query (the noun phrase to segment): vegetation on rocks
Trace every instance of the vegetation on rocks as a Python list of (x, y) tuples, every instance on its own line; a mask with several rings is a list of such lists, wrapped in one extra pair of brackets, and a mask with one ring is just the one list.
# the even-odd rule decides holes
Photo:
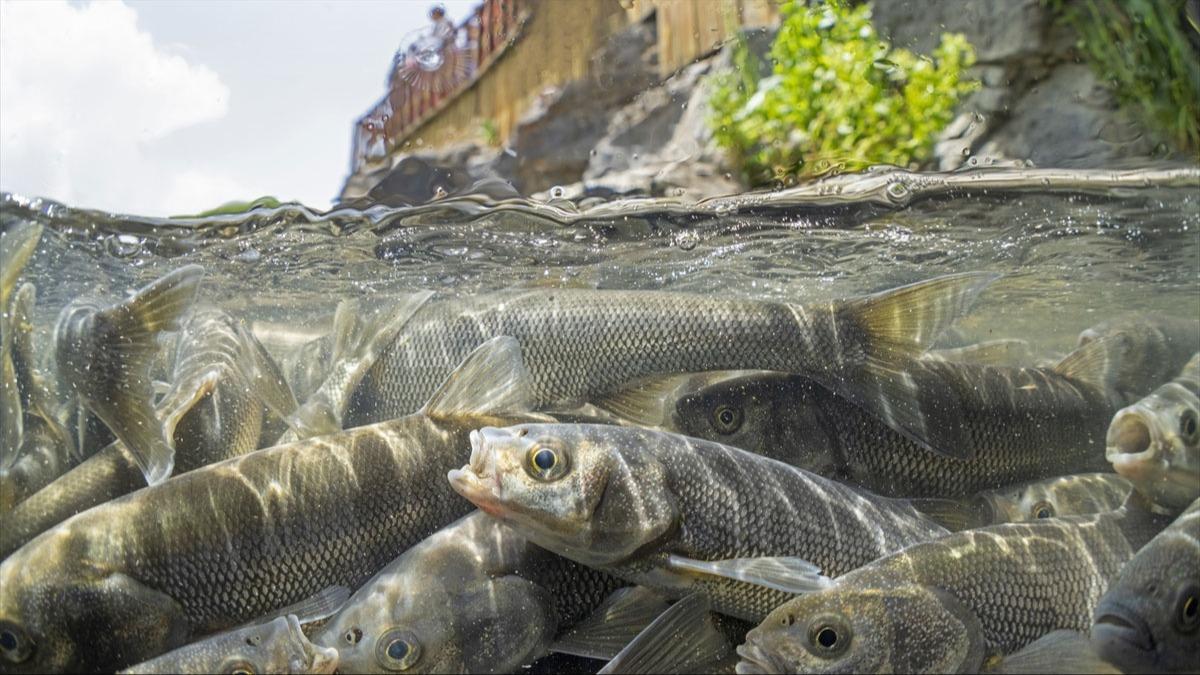
[(1200, 151), (1200, 56), (1188, 36), (1200, 44), (1200, 18), (1187, 13), (1184, 0), (1094, 0), (1078, 1), (1050, 0), (1050, 5), (1078, 35), (1077, 47), (1123, 106), (1141, 117), (1148, 127), (1162, 136), (1180, 150)]
[(853, 7), (834, 1), (813, 6), (794, 0), (783, 4), (783, 19), (771, 50), (772, 74), (759, 80), (755, 60), (743, 44), (736, 46), (733, 71), (721, 76), (710, 101), (713, 112), (710, 122), (716, 142), (728, 152), (752, 184), (788, 182), (837, 170), (856, 170), (872, 164), (917, 165), (930, 157), (938, 133), (952, 120), (959, 99), (978, 85), (963, 75), (974, 61), (974, 50), (962, 35), (946, 33), (930, 57), (918, 56), (905, 49), (893, 48), (878, 36), (870, 20), (870, 4)]

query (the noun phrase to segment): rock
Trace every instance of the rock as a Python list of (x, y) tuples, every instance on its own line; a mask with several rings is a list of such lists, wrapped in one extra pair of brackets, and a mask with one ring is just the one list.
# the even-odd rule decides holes
[(516, 158), (501, 170), (509, 170), (517, 189), (526, 194), (548, 189), (552, 186), (578, 182), (587, 168), (591, 151), (607, 132), (611, 115), (641, 92), (657, 83), (657, 59), (654, 47), (656, 36), (653, 24), (639, 23), (615, 34), (592, 59), (591, 77), (573, 81), (560, 88), (547, 91), (517, 124), (510, 146)]
[(897, 47), (903, 47), (921, 53), (929, 53), (938, 45), (942, 32), (963, 33), (975, 49), (980, 64), (1002, 64), (1025, 59), (1045, 52), (1047, 45), (1046, 34), (1050, 20), (1049, 11), (1040, 0), (924, 0), (916, 6), (909, 0), (875, 0), (872, 19), (879, 33)]

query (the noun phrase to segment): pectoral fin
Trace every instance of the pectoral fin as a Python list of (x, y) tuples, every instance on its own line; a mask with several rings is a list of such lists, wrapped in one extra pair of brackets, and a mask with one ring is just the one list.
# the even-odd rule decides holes
[(1001, 657), (995, 662), (982, 668), (984, 673), (1032, 674), (1039, 673), (1088, 674), (1119, 674), (1120, 670), (1102, 658), (1094, 650), (1088, 637), (1084, 634), (1069, 630), (1058, 630), (1048, 634), (1012, 654)]
[(770, 557), (731, 559), (712, 561), (696, 560), (671, 554), (668, 558), (668, 566), (676, 571), (727, 578), (785, 592), (798, 594), (818, 591), (828, 587), (833, 580), (821, 574), (818, 567), (803, 559), (792, 557)]

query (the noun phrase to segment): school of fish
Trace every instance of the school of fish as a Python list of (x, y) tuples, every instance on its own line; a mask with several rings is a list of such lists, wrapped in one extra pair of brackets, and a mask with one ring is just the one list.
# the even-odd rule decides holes
[(201, 673), (426, 673), (597, 672), (609, 673), (1040, 672), (1200, 672), (1200, 315), (1127, 314), (1082, 327), (1075, 351), (1050, 363), (1019, 338), (949, 345), (954, 326), (999, 277), (986, 272), (952, 274), (833, 302), (782, 302), (651, 291), (531, 288), (452, 298), (425, 291), (338, 303), (327, 333), (299, 335), (203, 300), (204, 268), (181, 266), (125, 297), (76, 298), (63, 307), (45, 345), (32, 326), (38, 290), (21, 275), (38, 249), (42, 226), (20, 222), (0, 235), (0, 672)]

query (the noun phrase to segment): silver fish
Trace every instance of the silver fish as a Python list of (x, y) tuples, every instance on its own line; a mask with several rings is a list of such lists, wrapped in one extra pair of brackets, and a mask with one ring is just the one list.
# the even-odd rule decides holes
[(930, 499), (913, 501), (916, 508), (951, 530), (973, 529), (998, 524), (1076, 515), (1094, 514), (1119, 508), (1126, 500), (1133, 488), (1132, 484), (1122, 476), (1110, 473), (1087, 473), (1036, 481), (998, 489), (981, 491), (972, 497), (955, 500)]
[[(262, 438), (269, 417), (280, 421), (295, 411), (297, 404), (276, 365), (250, 332), (225, 312), (210, 308), (197, 308), (183, 322), (176, 344), (172, 386), (155, 407), (155, 419), (160, 420), (164, 436), (172, 440), (175, 449), (172, 474), (176, 475), (252, 451), (273, 440)], [(8, 516), (7, 526), (0, 531), (0, 558), (12, 552), (38, 534), (77, 513), (146, 486), (144, 475), (129, 447), (119, 441), (104, 448), (16, 506)]]
[(864, 297), (810, 306), (679, 293), (575, 290), (506, 292), (463, 299), (430, 301), (407, 324), (355, 391), (346, 423), (349, 427), (414, 411), (450, 367), (476, 345), (497, 334), (518, 338), (532, 377), (536, 409), (561, 409), (596, 399), (635, 380), (650, 375), (719, 370), (762, 369), (801, 373), (811, 376), (878, 414), (887, 425), (938, 451), (954, 455), (961, 445), (962, 429), (954, 424), (929, 425), (914, 403), (904, 369), (998, 277), (989, 273), (950, 275)]
[[(841, 574), (908, 545), (946, 535), (946, 530), (921, 515), (904, 501), (880, 498), (791, 466), (716, 443), (642, 429), (596, 425), (533, 425), (485, 429), (471, 435), (471, 463), (448, 474), (453, 488), (488, 513), (507, 521), (537, 544), (569, 558), (679, 598), (696, 590), (707, 594), (715, 611), (755, 621), (794, 593), (809, 590), (804, 584), (782, 585), (771, 581), (799, 556), (807, 559), (801, 571), (813, 572), (813, 565), (831, 575)], [(768, 562), (747, 563), (761, 557), (774, 557)]]
[(1113, 419), (1107, 435), (1107, 456), (1118, 473), (1126, 477), (1160, 509), (1177, 514), (1200, 495), (1200, 353), (1196, 353), (1178, 376), (1136, 403), (1117, 412)]
[(1095, 609), (1095, 624), (1091, 628), (1092, 644), (1100, 655), (1126, 672), (1153, 673), (1200, 672), (1200, 500), (1196, 500), (1166, 529), (1145, 546), (1125, 565)]
[(1123, 565), (1169, 521), (1164, 517), (1131, 504), (1118, 510), (1092, 515), (1001, 525), (949, 535), (884, 557), (834, 580), (829, 588), (792, 599), (772, 611), (737, 650), (742, 657), (737, 673), (880, 672), (977, 672), (984, 664), (1015, 653), (1056, 629), (1087, 631), (1097, 602)]
[(36, 248), (42, 232), (42, 225), (23, 223), (0, 233), (0, 467), (11, 464), (21, 444), (23, 417), (19, 399), (18, 385), (11, 354), (13, 330), (10, 303), (10, 298), (16, 286), (16, 282)]
[(469, 431), (482, 425), (541, 419), (516, 411), (528, 409), (529, 387), (514, 340), (497, 337), (472, 354), (419, 414), (338, 434), (265, 449), (195, 470), (85, 511), (35, 538), (0, 563), (0, 625), (8, 634), (0, 648), (0, 666), (9, 671), (112, 670), (150, 658), (205, 635), (253, 620), (330, 586), (358, 587), (402, 551), (471, 510), (470, 504), (454, 495), (445, 482), (446, 471), (464, 461)]
[[(603, 601), (626, 582), (559, 557), (532, 544), (512, 528), (482, 513), (476, 512), (435, 533), (397, 558), (357, 591), (342, 610), (313, 635), (314, 643), (338, 649), (340, 667), (348, 672), (467, 673), (505, 673), (515, 671), (550, 652), (555, 639), (600, 608)], [(639, 616), (643, 626), (667, 606), (659, 599), (646, 614), (645, 603), (629, 604), (608, 618), (631, 626), (606, 655), (611, 656), (637, 634)], [(611, 628), (611, 634), (622, 635), (620, 629)]]
[(1091, 341), (1105, 338), (1114, 339), (1120, 344), (1118, 359), (1120, 369), (1111, 382), (1111, 390), (1123, 404), (1129, 404), (1149, 394), (1156, 388), (1175, 376), (1193, 354), (1200, 350), (1200, 319), (1166, 316), (1154, 316), (1138, 313), (1130, 313), (1107, 321), (1081, 332), (1078, 342), (1081, 346)]
[(151, 485), (161, 482), (172, 472), (174, 450), (154, 414), (152, 390), (148, 370), (158, 346), (156, 338), (159, 333), (174, 326), (194, 298), (204, 269), (193, 265), (176, 270), (142, 289), (125, 301), (110, 305), (91, 300), (77, 300), (66, 306), (60, 314), (55, 330), (56, 362), (60, 380), (81, 403), (103, 421), (129, 449)]
[(1103, 454), (1104, 430), (1114, 411), (1104, 393), (1104, 379), (1112, 370), (1107, 341), (1096, 341), (1077, 350), (1053, 369), (1000, 367), (924, 360), (911, 363), (905, 372), (916, 407), (932, 426), (958, 426), (966, 435), (953, 458), (935, 453), (890, 428), (875, 415), (807, 377), (777, 373), (756, 373), (712, 383), (677, 398), (671, 422), (677, 432), (738, 447), (891, 497), (958, 498), (992, 487), (1071, 473), (1109, 469)]
[(316, 646), (306, 637), (296, 616), (277, 617), (271, 622), (226, 632), (180, 648), (122, 671), (131, 675), (165, 673), (250, 673), (331, 674), (338, 668), (337, 650)]

